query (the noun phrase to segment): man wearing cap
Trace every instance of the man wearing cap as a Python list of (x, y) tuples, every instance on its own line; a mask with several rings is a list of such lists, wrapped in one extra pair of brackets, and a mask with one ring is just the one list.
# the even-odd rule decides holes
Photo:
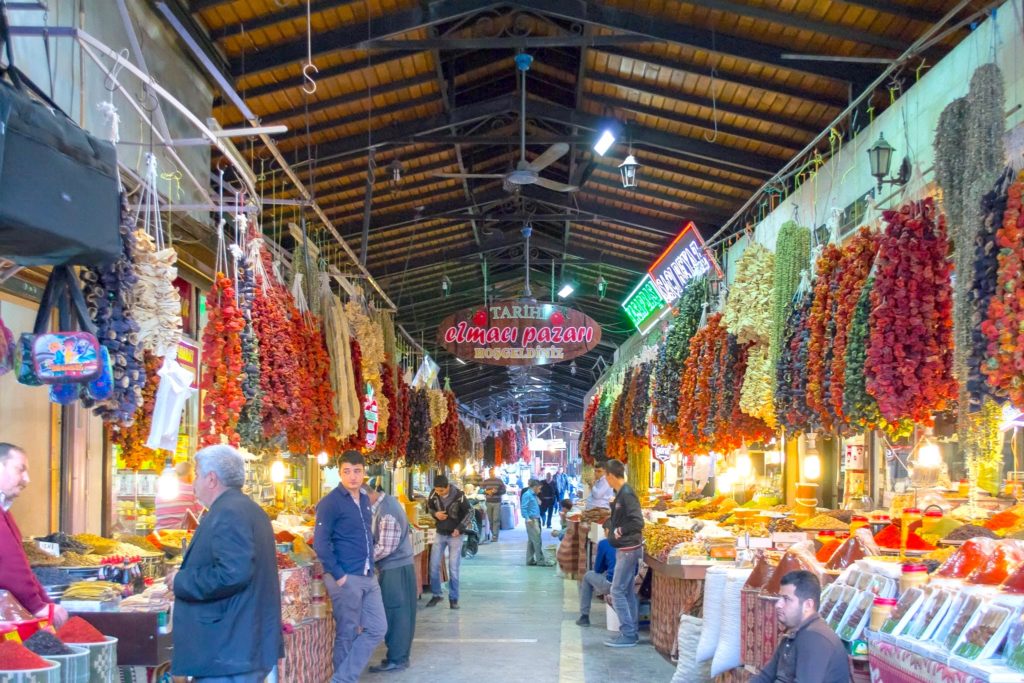
[(428, 500), (427, 510), (436, 521), (436, 537), (431, 550), (430, 563), (430, 579), (433, 596), (426, 606), (433, 607), (443, 599), (441, 576), (441, 567), (446, 547), (449, 555), (449, 600), (451, 609), (459, 609), (459, 572), (463, 539), (462, 532), (470, 523), (470, 517), (475, 514), (462, 491), (450, 484), (446, 475), (438, 475), (434, 481), (434, 488)]
[(417, 587), (411, 531), (405, 511), (398, 499), (383, 492), (380, 477), (372, 477), (368, 484), (367, 491), (372, 507), (373, 515), (374, 563), (379, 572), (378, 576), (387, 623), (387, 633), (385, 639), (387, 654), (381, 664), (369, 667), (371, 673), (398, 671), (408, 668), (416, 620)]

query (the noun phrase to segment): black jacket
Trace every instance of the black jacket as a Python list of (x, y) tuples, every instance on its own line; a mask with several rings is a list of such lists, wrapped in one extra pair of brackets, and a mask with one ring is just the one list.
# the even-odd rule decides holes
[[(640, 545), (643, 539), (642, 532), (645, 523), (640, 503), (633, 489), (628, 484), (624, 484), (617, 492), (614, 499), (611, 503), (610, 517), (604, 524), (610, 544), (616, 548), (626, 548)], [(621, 536), (616, 537), (615, 529), (621, 530)]]
[(780, 641), (772, 659), (750, 683), (774, 683), (778, 681), (817, 681), (821, 683), (848, 683), (851, 679), (849, 659), (844, 646), (838, 637), (821, 617), (815, 614), (798, 627), (795, 632), (784, 635)]
[(539, 497), (542, 503), (549, 505), (553, 504), (557, 496), (556, 488), (553, 481), (549, 482), (545, 480), (542, 482)]
[(173, 583), (174, 595), (172, 673), (177, 676), (220, 677), (272, 669), (283, 654), (280, 594), (274, 533), (266, 513), (239, 490), (231, 488), (218, 497), (198, 527)]
[[(441, 534), (450, 535), (458, 528), (461, 534), (470, 526), (470, 517), (474, 512), (462, 491), (452, 486), (454, 495), (446, 507), (436, 492), (432, 491), (428, 499), (427, 511), (436, 521), (436, 531)], [(436, 512), (447, 512), (447, 520), (437, 520)]]

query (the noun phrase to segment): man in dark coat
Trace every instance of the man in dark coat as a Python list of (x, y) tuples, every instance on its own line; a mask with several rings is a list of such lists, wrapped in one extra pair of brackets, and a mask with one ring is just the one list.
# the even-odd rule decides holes
[(236, 450), (226, 445), (215, 445), (200, 450), (196, 455), (195, 497), (208, 509), (186, 552), (180, 569), (168, 577), (167, 582), (174, 594), (172, 673), (177, 676), (190, 676), (205, 683), (261, 683), (283, 654), (280, 594), (274, 534), (267, 514), (241, 491), (245, 478), (243, 459)]
[(541, 484), (539, 499), (542, 522), (546, 528), (550, 529), (552, 520), (553, 513), (557, 498), (557, 493), (551, 472), (546, 475), (545, 479)]

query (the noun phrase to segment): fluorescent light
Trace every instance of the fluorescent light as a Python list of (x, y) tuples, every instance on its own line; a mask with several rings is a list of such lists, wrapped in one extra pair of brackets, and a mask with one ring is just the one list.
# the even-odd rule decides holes
[(570, 283), (565, 283), (559, 291), (557, 295), (561, 298), (566, 298), (571, 295), (574, 291), (574, 286)]
[(461, 358), (457, 357), (456, 358), (457, 362), (463, 365), (466, 365), (466, 361)]
[(605, 129), (593, 147), (594, 151), (601, 156), (605, 155), (615, 142), (616, 138), (612, 131), (609, 129)]

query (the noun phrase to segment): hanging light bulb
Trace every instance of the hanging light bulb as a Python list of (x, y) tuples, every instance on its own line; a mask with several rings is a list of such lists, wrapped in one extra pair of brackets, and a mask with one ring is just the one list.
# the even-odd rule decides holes
[(157, 499), (164, 501), (168, 501), (177, 498), (180, 488), (179, 483), (179, 479), (172, 465), (172, 461), (169, 457), (165, 462), (165, 467), (160, 476), (157, 482)]
[(737, 454), (735, 469), (740, 479), (746, 479), (751, 475), (752, 469), (752, 464), (750, 456), (744, 452), (738, 455)]
[(606, 295), (607, 291), (608, 284), (607, 280), (602, 276), (604, 275), (599, 275), (596, 281), (596, 285), (599, 297), (599, 300), (603, 301)]
[(458, 463), (458, 462), (453, 465), (452, 470), (457, 476), (460, 473), (461, 469), (461, 463)]
[(282, 460), (278, 459), (270, 465), (270, 477), (273, 484), (280, 484), (284, 482), (286, 474), (286, 470), (285, 465)]
[(329, 457), (326, 451), (321, 451), (317, 456), (317, 461), (318, 465), (322, 466), (327, 465), (329, 461)]
[(404, 169), (402, 162), (396, 158), (389, 164), (388, 168), (391, 174), (391, 180), (393, 184), (399, 184), (402, 178), (402, 172)]
[(805, 454), (803, 461), (803, 477), (805, 481), (816, 481), (821, 477), (822, 469), (822, 464), (819, 452), (816, 444), (817, 434), (812, 432), (807, 435), (807, 442)]
[(942, 463), (942, 456), (939, 446), (926, 435), (922, 440), (917, 452), (916, 466), (929, 469), (938, 469)]
[(450, 293), (452, 287), (452, 283), (448, 276), (444, 274), (441, 280), (441, 286), (442, 292), (444, 297), (447, 298)]
[(465, 476), (472, 476), (475, 472), (475, 468), (471, 462), (467, 462), (465, 469)]

